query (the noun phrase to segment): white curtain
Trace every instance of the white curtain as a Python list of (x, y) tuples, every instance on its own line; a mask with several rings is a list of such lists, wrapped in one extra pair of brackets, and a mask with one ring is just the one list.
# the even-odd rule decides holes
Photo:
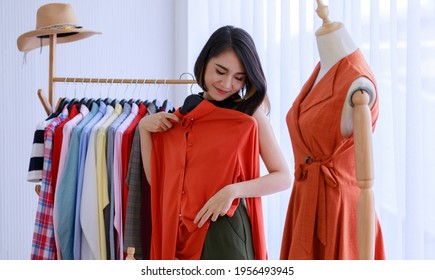
[[(332, 0), (323, 2), (328, 5), (330, 20), (343, 22), (364, 54), (377, 79), (380, 101), (380, 115), (374, 135), (375, 177), (375, 194), (376, 210), (382, 226), (388, 259), (435, 259), (435, 125), (435, 94), (432, 85), (435, 80), (435, 31), (435, 2), (428, 0), (381, 0), (361, 1)], [(183, 0), (187, 5), (187, 19), (184, 23), (187, 29), (187, 68), (192, 69), (197, 55), (211, 33), (220, 26), (229, 24), (244, 28), (252, 35), (256, 43), (268, 81), (268, 91), (272, 107), (270, 118), (277, 138), (291, 168), (293, 168), (293, 157), (290, 140), (285, 122), (285, 116), (297, 94), (318, 61), (314, 32), (322, 24), (315, 12), (318, 4), (313, 0)], [(278, 259), (283, 227), (290, 191), (264, 197), (264, 208), (268, 248), (271, 259)], [(186, 56), (185, 51), (176, 55)]]

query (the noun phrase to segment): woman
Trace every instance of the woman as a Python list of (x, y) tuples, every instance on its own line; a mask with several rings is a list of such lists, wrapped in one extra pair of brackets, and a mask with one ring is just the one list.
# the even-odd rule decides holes
[[(269, 173), (263, 176), (257, 176), (245, 181), (238, 181), (222, 186), (206, 200), (196, 213), (193, 222), (199, 230), (207, 226), (206, 236), (196, 248), (201, 248), (199, 252), (185, 253), (186, 244), (192, 249), (196, 244), (184, 243), (179, 240), (183, 234), (190, 235), (193, 230), (188, 226), (178, 229), (177, 252), (174, 258), (195, 258), (199, 256), (203, 259), (262, 259), (267, 258), (267, 253), (260, 256), (259, 249), (250, 242), (251, 234), (247, 220), (245, 204), (255, 198), (285, 190), (291, 185), (291, 177), (286, 162), (277, 142), (265, 111), (261, 105), (264, 104), (267, 111), (269, 106), (266, 91), (266, 81), (254, 42), (248, 33), (242, 29), (229, 26), (224, 26), (215, 31), (211, 36), (200, 53), (195, 64), (194, 71), (197, 83), (205, 91), (200, 94), (204, 100), (200, 104), (198, 110), (207, 110), (224, 114), (231, 115), (232, 121), (224, 125), (228, 126), (251, 121), (255, 124), (255, 133), (254, 137), (258, 144), (259, 153)], [(185, 120), (180, 119), (181, 115), (162, 112), (144, 117), (140, 122), (141, 150), (146, 177), (153, 182), (153, 172), (151, 166), (152, 151), (156, 146), (156, 140), (159, 136), (169, 132)], [(240, 226), (243, 230), (242, 234), (243, 244), (231, 244), (238, 238), (229, 236), (225, 232), (226, 225), (221, 223), (229, 223), (232, 228)], [(202, 147), (215, 144), (218, 139), (225, 139), (230, 142), (232, 133), (213, 138)], [(224, 142), (221, 151), (230, 153), (233, 149)], [(252, 231), (254, 242), (256, 238), (264, 233)], [(253, 155), (255, 151), (254, 145), (252, 149), (248, 151), (247, 155)], [(240, 198), (240, 205), (236, 205), (236, 211), (230, 211)], [(214, 110), (214, 106), (225, 109), (219, 110)], [(158, 254), (157, 257), (170, 258)], [(204, 169), (208, 176), (213, 176)], [(227, 220), (234, 218), (240, 221)], [(253, 218), (250, 213), (251, 223)], [(182, 215), (180, 209), (180, 220)], [(210, 156), (219, 156), (215, 154)]]

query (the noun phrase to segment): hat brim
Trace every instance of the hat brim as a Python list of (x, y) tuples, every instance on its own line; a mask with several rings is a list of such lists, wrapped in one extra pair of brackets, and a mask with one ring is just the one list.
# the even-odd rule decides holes
[(23, 52), (27, 52), (37, 48), (49, 45), (49, 35), (57, 34), (57, 42), (58, 44), (76, 41), (79, 40), (84, 39), (96, 34), (101, 34), (101, 32), (93, 31), (80, 28), (73, 28), (69, 29), (58, 29), (40, 30), (36, 30), (24, 33), (17, 40), (17, 45), (19, 50)]

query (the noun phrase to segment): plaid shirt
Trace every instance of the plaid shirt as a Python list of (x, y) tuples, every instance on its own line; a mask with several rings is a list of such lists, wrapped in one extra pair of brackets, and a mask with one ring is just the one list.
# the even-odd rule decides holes
[(51, 173), (52, 149), (53, 134), (58, 125), (66, 119), (69, 113), (66, 106), (62, 113), (49, 124), (45, 130), (44, 137), (44, 156), (42, 180), (42, 186), (40, 191), (38, 204), (35, 221), (35, 225), (32, 243), (31, 259), (36, 260), (46, 259), (51, 260), (57, 259), (56, 249), (54, 236), (53, 217), (53, 209), (54, 195), (52, 186)]

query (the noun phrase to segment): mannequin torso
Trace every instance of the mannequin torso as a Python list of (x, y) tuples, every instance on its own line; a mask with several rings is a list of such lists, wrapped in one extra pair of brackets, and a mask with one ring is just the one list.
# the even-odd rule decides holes
[(378, 115), (378, 101), (374, 76), (360, 51), (347, 32), (342, 23), (330, 21), (327, 16), (328, 9), (318, 0), (319, 6), (317, 13), (323, 20), (323, 24), (316, 33), (320, 62), (304, 84), (286, 116), (286, 120), (292, 144), (295, 166), (295, 179), (290, 200), (284, 228), (280, 259), (384, 259), (383, 244), (379, 223), (376, 219), (372, 187), (373, 183), (372, 134)]
[[(358, 235), (359, 253), (360, 259), (374, 259), (375, 235), (375, 223), (374, 200), (372, 188), (374, 178), (373, 173), (372, 142), (372, 132), (370, 111), (376, 99), (376, 92), (374, 84), (368, 79), (364, 77), (360, 77), (355, 80), (348, 89), (346, 100), (343, 105), (340, 128), (343, 136), (347, 138), (353, 135), (355, 146), (355, 159), (356, 175), (359, 186), (361, 190), (358, 202)], [(318, 0), (318, 7), (316, 11), (319, 16), (323, 21), (322, 25), (316, 32), (316, 37), (320, 60), (320, 70), (315, 84), (339, 61), (343, 58), (349, 55), (358, 49), (356, 45), (342, 23), (336, 22), (331, 22), (328, 17), (328, 7)]]
[[(334, 28), (327, 30), (323, 25), (316, 33), (316, 37), (320, 61), (320, 70), (315, 82), (315, 85), (338, 61), (357, 50), (358, 48), (345, 28), (340, 22), (328, 23), (334, 25)], [(364, 77), (360, 77), (353, 82), (349, 89), (346, 101), (343, 105), (341, 124), (341, 131), (343, 136), (347, 138), (352, 134), (353, 127), (351, 99), (354, 92), (359, 88), (364, 88), (369, 91), (368, 93), (370, 97), (369, 106), (371, 108), (376, 97), (376, 91), (372, 82), (368, 79)]]

